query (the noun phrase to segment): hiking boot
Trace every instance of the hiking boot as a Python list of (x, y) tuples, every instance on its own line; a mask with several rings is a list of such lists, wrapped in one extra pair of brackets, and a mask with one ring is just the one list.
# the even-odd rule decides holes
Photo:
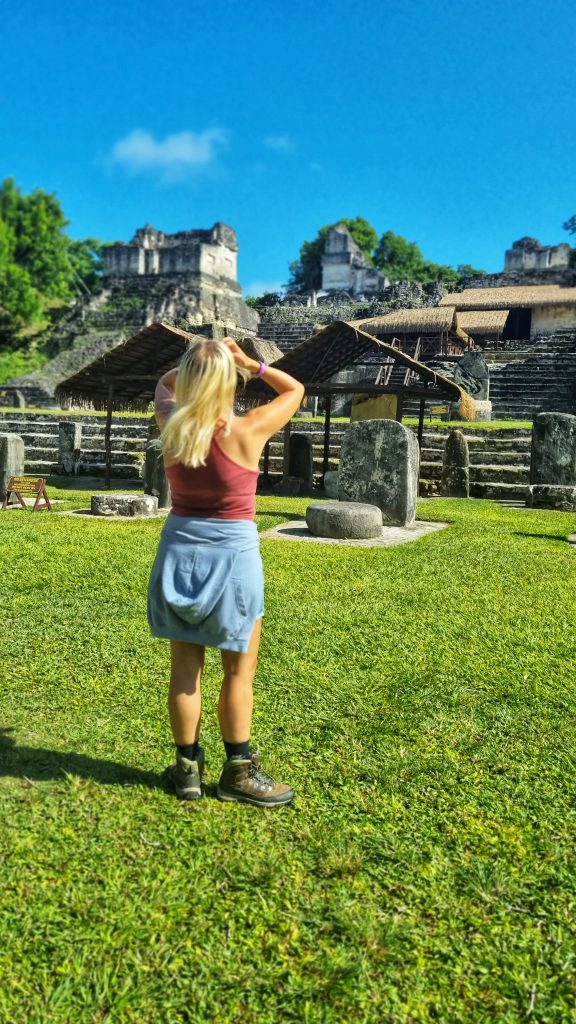
[(196, 760), (192, 761), (185, 757), (177, 750), (176, 755), (176, 761), (165, 769), (163, 777), (173, 788), (178, 798), (182, 800), (193, 800), (198, 799), (202, 796), (201, 781), (204, 769), (205, 754), (203, 748), (199, 746)]
[(217, 797), (223, 801), (244, 802), (263, 807), (287, 804), (294, 798), (294, 792), (289, 786), (277, 783), (260, 767), (260, 756), (258, 752), (252, 752), (249, 758), (233, 758), (225, 762), (217, 788)]

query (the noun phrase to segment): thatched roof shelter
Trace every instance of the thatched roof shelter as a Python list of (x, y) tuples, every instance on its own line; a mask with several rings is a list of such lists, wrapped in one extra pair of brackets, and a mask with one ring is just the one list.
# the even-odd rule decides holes
[[(275, 368), (283, 370), (302, 382), (309, 393), (326, 394), (341, 392), (368, 392), (374, 387), (374, 394), (385, 393), (386, 387), (370, 383), (354, 385), (338, 385), (327, 383), (331, 377), (362, 357), (371, 354), (404, 366), (421, 380), (412, 387), (388, 389), (397, 393), (404, 392), (412, 397), (418, 397), (433, 401), (444, 400), (460, 403), (462, 414), (471, 419), (474, 413), (474, 400), (451, 380), (438, 373), (388, 343), (383, 342), (362, 330), (356, 324), (343, 321), (334, 321), (292, 349), (274, 364)], [(247, 397), (255, 400), (269, 398), (272, 390), (262, 381), (254, 379), (246, 387)]]
[[(145, 411), (153, 397), (156, 384), (160, 376), (177, 365), (189, 344), (196, 341), (206, 341), (206, 336), (196, 335), (162, 323), (153, 323), (126, 341), (122, 342), (59, 384), (56, 393), (58, 399), (93, 405), (97, 409), (109, 408), (110, 401), (110, 389), (113, 389), (112, 408)], [(270, 363), (281, 357), (281, 351), (271, 342), (248, 336), (238, 339), (238, 343), (251, 357)]]
[(484, 288), (474, 288), (466, 289), (461, 292), (447, 294), (441, 299), (440, 306), (454, 306), (458, 310), (500, 310), (516, 308), (528, 308), (561, 305), (576, 305), (576, 287), (562, 287), (558, 285), (545, 285), (543, 286), (527, 286)]
[[(395, 310), (380, 316), (353, 322), (354, 326), (361, 328), (365, 332), (383, 340), (397, 339), (401, 342), (407, 338), (426, 338), (428, 343), (426, 347), (427, 356), (451, 352), (461, 352), (470, 346), (471, 340), (459, 324), (454, 306), (439, 306)], [(435, 342), (437, 350), (436, 354), (430, 344)]]

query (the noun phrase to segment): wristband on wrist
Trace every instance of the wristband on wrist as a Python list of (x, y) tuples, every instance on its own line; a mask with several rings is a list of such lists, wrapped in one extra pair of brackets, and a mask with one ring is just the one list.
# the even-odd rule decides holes
[(268, 368), (268, 367), (265, 363), (261, 361), (255, 375), (257, 377), (261, 377), (267, 372)]

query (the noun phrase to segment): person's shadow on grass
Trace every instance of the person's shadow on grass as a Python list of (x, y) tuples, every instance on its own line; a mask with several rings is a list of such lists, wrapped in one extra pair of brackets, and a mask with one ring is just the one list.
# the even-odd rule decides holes
[(62, 781), (69, 775), (92, 780), (104, 784), (127, 786), (140, 785), (162, 790), (166, 788), (160, 775), (113, 761), (94, 758), (75, 752), (65, 752), (35, 747), (19, 746), (12, 734), (14, 730), (10, 727), (0, 727), (0, 777), (7, 776), (22, 779), (29, 782), (38, 782), (51, 780)]

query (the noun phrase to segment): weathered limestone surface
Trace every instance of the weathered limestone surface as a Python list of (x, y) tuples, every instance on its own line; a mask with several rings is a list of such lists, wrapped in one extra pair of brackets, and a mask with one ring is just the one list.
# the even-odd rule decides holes
[(23, 438), (16, 434), (8, 433), (2, 433), (0, 436), (0, 501), (3, 501), (6, 495), (8, 482), (12, 476), (20, 476), (24, 475), (24, 466), (25, 448)]
[(462, 431), (455, 429), (449, 432), (444, 451), (441, 481), (441, 495), (448, 497), (469, 497), (469, 453), (467, 440)]
[(170, 489), (164, 466), (161, 441), (158, 437), (147, 442), (145, 455), (143, 489), (145, 494), (153, 496), (157, 498), (159, 508), (168, 508), (171, 503)]
[(300, 433), (292, 433), (290, 437), (289, 448), (289, 469), (290, 475), (301, 479), (307, 487), (313, 487), (313, 453), (311, 439), (306, 434)]
[(530, 481), (528, 503), (529, 507), (553, 509), (565, 511), (576, 511), (576, 416), (564, 413), (549, 412), (539, 414), (534, 420), (532, 434)]
[(528, 507), (572, 512), (576, 511), (576, 486), (571, 487), (564, 485), (538, 484), (529, 486), (527, 503)]
[(531, 484), (544, 484), (576, 486), (576, 416), (565, 413), (546, 412), (538, 414), (533, 422), (530, 479)]
[(383, 521), (382, 511), (376, 506), (367, 504), (351, 502), (318, 502), (308, 506), (306, 513), (306, 521), (309, 531), (316, 536), (343, 539), (368, 539), (382, 535)]
[(116, 494), (100, 494), (91, 496), (91, 511), (93, 515), (109, 517), (116, 516), (130, 517), (152, 515), (156, 514), (158, 510), (158, 499), (150, 495), (126, 494), (122, 495)]
[(302, 488), (302, 481), (300, 477), (290, 476), (286, 479), (283, 479), (273, 486), (273, 493), (280, 496), (291, 497), (299, 495)]
[(369, 420), (351, 423), (345, 432), (338, 475), (338, 496), (341, 502), (360, 502), (378, 506), (382, 510), (384, 522), (395, 525), (410, 525), (414, 520), (418, 492), (419, 454), (418, 442), (413, 432), (396, 421), (388, 420)]
[(455, 364), (453, 380), (477, 401), (487, 401), (489, 397), (489, 369), (482, 353), (476, 350), (468, 350)]
[(82, 427), (80, 423), (69, 420), (63, 420), (58, 423), (58, 472), (63, 475), (72, 475), (78, 474), (80, 467), (82, 443)]

